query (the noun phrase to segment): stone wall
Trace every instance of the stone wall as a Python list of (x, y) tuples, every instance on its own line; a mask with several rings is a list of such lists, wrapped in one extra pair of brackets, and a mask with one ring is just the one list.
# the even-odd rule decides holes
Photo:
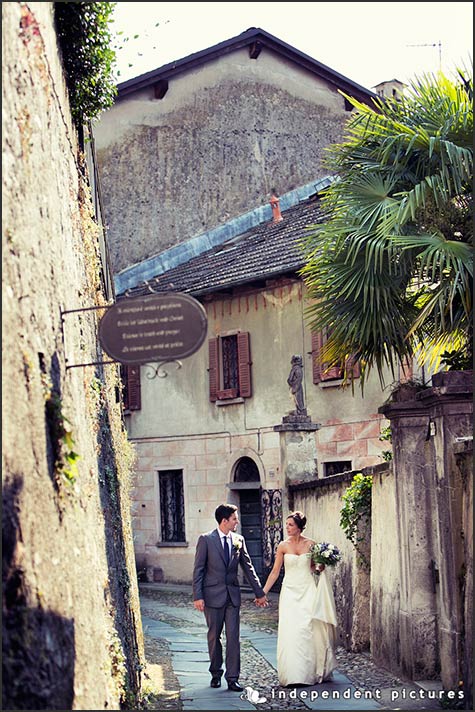
[[(400, 671), (411, 679), (441, 679), (445, 690), (457, 690), (462, 679), (467, 691), (467, 704), (471, 688), (471, 677), (467, 669), (467, 651), (471, 650), (472, 617), (467, 604), (467, 592), (471, 592), (472, 526), (467, 513), (472, 501), (472, 488), (466, 476), (473, 460), (472, 441), (473, 405), (472, 396), (472, 372), (443, 372), (432, 375), (432, 388), (401, 388), (380, 411), (390, 419), (393, 442), (397, 528), (392, 524), (399, 551), (399, 572), (401, 599), (398, 625), (393, 622), (383, 636), (393, 635), (395, 649), (388, 654), (380, 648), (380, 662)], [(393, 596), (393, 582), (388, 578), (384, 584), (387, 595)]]
[(2, 3), (3, 63), (3, 210), (2, 214), (3, 320), (2, 418), (3, 432), (3, 709), (117, 709), (139, 689), (143, 648), (128, 499), (127, 481), (133, 456), (123, 428), (117, 366), (66, 368), (75, 364), (104, 360), (97, 342), (97, 311), (63, 313), (104, 304), (97, 230), (88, 193), (85, 162), (72, 125), (53, 23), (53, 3), (9, 3)]
[(339, 526), (342, 496), (355, 473), (350, 473), (290, 486), (292, 508), (303, 510), (309, 519), (306, 533), (314, 539), (334, 542), (342, 549), (343, 559), (333, 573), (341, 642), (356, 650), (366, 643), (375, 662), (404, 678), (415, 680), (440, 679), (444, 690), (458, 692), (462, 684), (466, 709), (472, 709), (472, 689), (473, 503), (472, 372), (446, 372), (432, 375), (432, 388), (412, 383), (402, 384), (379, 411), (390, 419), (394, 459), (392, 463), (364, 469), (363, 473), (372, 475), (371, 568), (370, 576), (359, 567), (354, 550)]
[[(360, 559), (352, 543), (346, 539), (344, 531), (340, 526), (340, 517), (343, 504), (342, 496), (350, 485), (356, 472), (352, 471), (311, 482), (290, 486), (291, 499), (290, 503), (292, 510), (302, 510), (307, 515), (307, 527), (304, 534), (317, 541), (326, 541), (337, 545), (342, 554), (342, 561), (330, 572), (333, 582), (338, 621), (338, 642), (349, 650), (358, 651), (369, 649), (370, 645), (370, 577), (369, 570)], [(363, 468), (362, 473), (383, 478), (387, 476), (388, 466), (384, 463), (373, 467)], [(368, 560), (372, 557), (371, 531), (369, 530), (362, 544), (365, 556)]]
[(465, 709), (472, 709), (473, 689), (473, 556), (473, 438), (467, 436), (454, 444), (454, 455), (457, 469), (460, 475), (462, 488), (461, 513), (462, 517), (461, 528), (463, 535), (463, 548), (461, 553), (463, 558), (462, 575), (460, 579), (460, 588), (462, 623), (461, 650), (461, 667), (462, 673), (461, 678), (463, 682), (466, 702)]
[(371, 558), (371, 653), (374, 660), (388, 669), (400, 670), (399, 623), (401, 600), (400, 562), (401, 550), (401, 533), (396, 498), (396, 482), (392, 466), (373, 476), (372, 489), (372, 535)]
[(321, 165), (324, 147), (341, 139), (342, 127), (348, 116), (343, 99), (336, 89), (306, 70), (264, 47), (257, 60), (250, 59), (248, 48), (240, 48), (188, 71), (171, 80), (168, 91), (162, 99), (156, 99), (153, 85), (122, 97), (103, 115), (95, 130), (114, 273), (267, 203), (274, 187), (281, 194), (327, 175)]

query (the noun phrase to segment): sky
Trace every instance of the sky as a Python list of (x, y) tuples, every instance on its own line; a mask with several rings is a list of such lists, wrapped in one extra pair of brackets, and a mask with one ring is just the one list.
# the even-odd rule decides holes
[(368, 89), (394, 78), (406, 83), (418, 76), (441, 69), (451, 77), (456, 66), (470, 66), (473, 56), (473, 4), (469, 2), (238, 2), (210, 3), (206, 2), (117, 2), (112, 30), (124, 33), (118, 36), (116, 73), (118, 82), (125, 81), (233, 37), (252, 27), (258, 27)]

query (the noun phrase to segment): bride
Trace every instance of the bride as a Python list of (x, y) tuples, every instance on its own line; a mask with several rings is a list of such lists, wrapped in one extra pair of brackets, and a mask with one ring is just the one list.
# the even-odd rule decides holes
[(275, 562), (263, 588), (264, 592), (268, 593), (278, 578), (282, 565), (286, 568), (279, 600), (279, 612), (277, 654), (277, 671), (280, 684), (284, 686), (311, 685), (330, 679), (337, 664), (334, 653), (336, 624), (336, 612), (332, 589), (324, 571), (325, 565), (314, 566), (321, 572), (316, 583), (308, 553), (315, 542), (302, 534), (306, 524), (306, 517), (301, 511), (295, 511), (288, 516), (285, 523), (287, 538), (278, 545)]

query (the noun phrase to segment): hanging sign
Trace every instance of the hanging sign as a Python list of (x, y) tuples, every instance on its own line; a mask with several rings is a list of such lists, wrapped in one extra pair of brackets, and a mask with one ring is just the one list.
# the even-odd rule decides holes
[(106, 353), (118, 362), (125, 364), (141, 364), (186, 358), (198, 350), (206, 337), (207, 329), (207, 316), (202, 304), (189, 295), (181, 293), (163, 293), (123, 299), (110, 307), (101, 320), (99, 326), (99, 340)]

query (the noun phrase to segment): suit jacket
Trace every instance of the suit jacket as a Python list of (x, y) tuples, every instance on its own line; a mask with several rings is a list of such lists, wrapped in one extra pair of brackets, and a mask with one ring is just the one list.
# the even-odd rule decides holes
[(218, 532), (216, 529), (200, 536), (197, 543), (193, 575), (193, 600), (203, 599), (207, 607), (220, 608), (225, 606), (228, 592), (234, 606), (239, 606), (241, 602), (241, 594), (238, 579), (238, 565), (242, 567), (244, 574), (256, 597), (263, 597), (264, 593), (247, 550), (244, 538), (238, 534), (232, 533), (232, 548), (229, 564), (226, 568), (223, 546)]

